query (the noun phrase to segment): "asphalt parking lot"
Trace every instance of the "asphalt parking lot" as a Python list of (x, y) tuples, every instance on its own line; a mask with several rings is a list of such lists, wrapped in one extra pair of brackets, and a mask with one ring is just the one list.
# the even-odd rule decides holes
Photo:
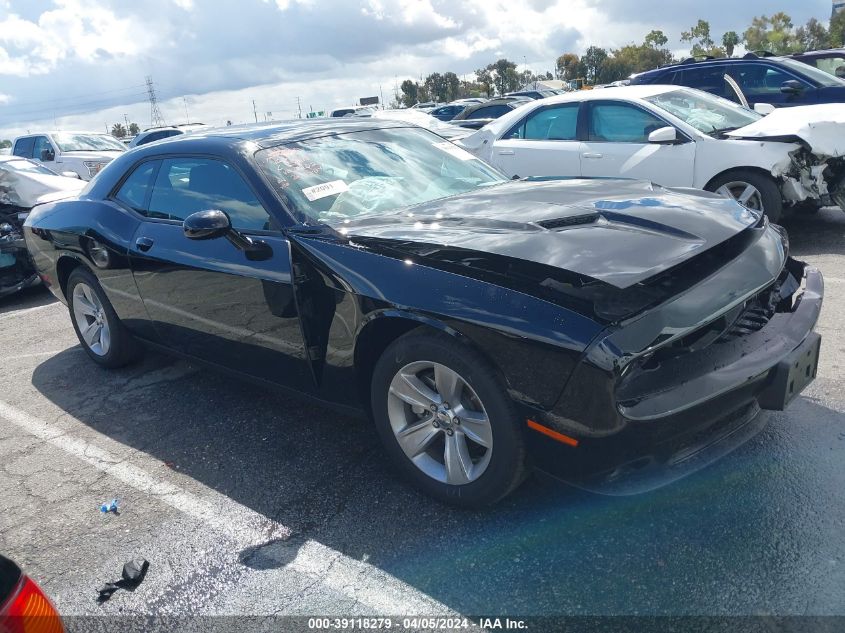
[[(40, 288), (0, 301), (0, 550), (24, 566), (67, 615), (106, 614), (460, 614), (495, 615), (722, 614), (845, 614), (845, 324), (845, 212), (826, 208), (819, 215), (788, 220), (793, 254), (820, 267), (826, 277), (826, 298), (819, 329), (824, 338), (818, 380), (783, 414), (772, 414), (764, 432), (716, 464), (666, 488), (633, 497), (604, 497), (533, 479), (492, 511), (467, 513), (438, 505), (398, 480), (386, 462), (368, 424), (151, 352), (137, 365), (111, 373), (91, 364), (77, 343), (65, 308)], [(102, 606), (96, 602), (98, 587), (119, 577), (123, 562), (142, 556), (152, 564), (145, 582), (134, 592), (119, 592)], [(99, 505), (114, 498), (120, 499), (120, 514), (101, 514)]]

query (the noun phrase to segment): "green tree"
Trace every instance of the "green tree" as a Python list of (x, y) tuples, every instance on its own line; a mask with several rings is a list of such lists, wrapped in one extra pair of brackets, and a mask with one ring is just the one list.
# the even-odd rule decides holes
[(827, 47), (830, 37), (828, 30), (824, 25), (815, 18), (810, 18), (806, 24), (798, 28), (795, 33), (795, 37), (797, 45), (802, 51), (809, 51), (821, 49)]
[(571, 53), (565, 53), (556, 59), (556, 69), (558, 78), (565, 81), (577, 79), (580, 60), (577, 54)]
[(581, 59), (581, 67), (583, 70), (583, 75), (586, 79), (588, 83), (595, 84), (600, 76), (602, 66), (608, 58), (608, 52), (603, 48), (595, 46), (590, 46), (585, 52)]
[(746, 30), (744, 36), (747, 48), (752, 51), (767, 51), (777, 54), (787, 54), (799, 50), (801, 46), (796, 37), (791, 18), (782, 11), (769, 17), (764, 15), (753, 18), (751, 26)]
[(827, 45), (831, 47), (841, 47), (845, 46), (845, 11), (839, 11), (831, 19), (828, 30), (828, 41)]
[(504, 57), (487, 66), (487, 70), (491, 75), (493, 80), (493, 84), (497, 92), (501, 95), (519, 89), (519, 75), (517, 72), (517, 65)]
[(443, 77), (446, 88), (446, 97), (445, 101), (452, 101), (460, 97), (462, 90), (460, 78), (452, 71), (444, 73)]
[(711, 30), (709, 22), (704, 20), (699, 19), (697, 23), (687, 31), (682, 32), (681, 37), (681, 41), (691, 43), (691, 55), (696, 56), (707, 55), (716, 46), (711, 36)]
[(10, 140), (4, 140), (0, 141), (0, 148), (4, 149), (7, 148), (11, 148), (12, 144)]
[(475, 71), (477, 83), (481, 88), (484, 94), (488, 98), (492, 96), (494, 88), (494, 83), (493, 76), (488, 65), (488, 68), (482, 68)]
[(436, 72), (427, 76), (423, 84), (426, 90), (433, 100), (440, 102), (446, 101), (446, 92), (447, 88), (444, 76)]
[(402, 102), (406, 107), (410, 107), (418, 103), (418, 97), (419, 87), (417, 83), (410, 80), (404, 80), (401, 85), (400, 88), (402, 94), (401, 97)]
[(740, 38), (739, 34), (734, 31), (727, 31), (723, 36), (722, 41), (725, 51), (727, 57), (732, 57), (736, 46), (740, 43)]
[(126, 135), (126, 130), (122, 124), (118, 123), (113, 125), (111, 132), (112, 135), (117, 138), (124, 138)]
[(656, 49), (663, 49), (669, 41), (667, 36), (660, 30), (653, 30), (645, 36), (644, 44), (647, 46)]
[(138, 124), (136, 123), (130, 123), (128, 130), (129, 135), (134, 136), (138, 135), (140, 132), (140, 128)]

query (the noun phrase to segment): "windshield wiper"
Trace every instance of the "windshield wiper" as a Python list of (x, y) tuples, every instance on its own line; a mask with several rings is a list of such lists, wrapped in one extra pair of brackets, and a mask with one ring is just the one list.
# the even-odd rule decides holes
[(734, 131), (738, 129), (745, 126), (731, 126), (727, 127), (715, 129), (708, 133), (708, 135), (716, 137), (717, 136), (725, 136), (729, 132)]

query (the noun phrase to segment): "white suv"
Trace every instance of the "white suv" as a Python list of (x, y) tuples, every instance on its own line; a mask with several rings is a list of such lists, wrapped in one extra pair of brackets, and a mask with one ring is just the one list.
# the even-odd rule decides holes
[(14, 142), (12, 151), (14, 155), (39, 161), (55, 172), (63, 174), (73, 172), (83, 180), (89, 180), (94, 176), (109, 162), (126, 151), (126, 147), (111, 135), (102, 133), (62, 132), (49, 132), (18, 137)]

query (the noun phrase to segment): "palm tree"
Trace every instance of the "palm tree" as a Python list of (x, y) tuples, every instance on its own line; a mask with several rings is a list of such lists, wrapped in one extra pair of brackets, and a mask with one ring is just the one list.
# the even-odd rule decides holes
[(118, 123), (112, 127), (111, 133), (114, 137), (119, 138), (124, 138), (126, 135), (126, 130), (122, 124)]
[(734, 31), (727, 31), (723, 36), (723, 43), (727, 57), (732, 57), (735, 48), (740, 42), (740, 38), (738, 34)]

